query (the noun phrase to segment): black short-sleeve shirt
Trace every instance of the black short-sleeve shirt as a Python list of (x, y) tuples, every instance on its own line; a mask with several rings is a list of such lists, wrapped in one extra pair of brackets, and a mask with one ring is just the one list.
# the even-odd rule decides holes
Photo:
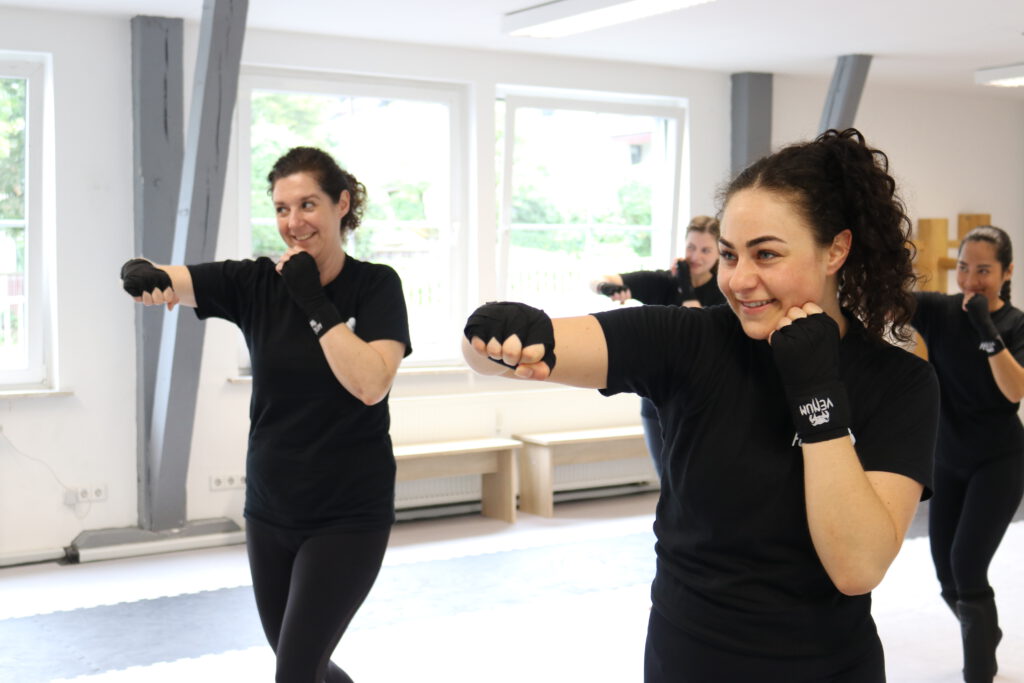
[[(1024, 431), (1018, 414), (1019, 404), (1009, 401), (997, 386), (986, 354), (979, 349), (980, 338), (962, 308), (963, 294), (949, 295), (931, 292), (919, 292), (917, 296), (917, 306), (913, 324), (926, 342), (930, 362), (934, 365), (941, 388), (941, 417), (937, 450), (937, 461), (951, 467), (972, 467), (991, 459), (1007, 455), (1024, 453)], [(1024, 364), (1024, 313), (1008, 303), (990, 315), (1005, 344), (1018, 363)]]
[[(869, 646), (875, 633), (868, 596), (846, 597), (833, 586), (812, 545), (805, 510), (802, 451), (796, 441), (782, 383), (767, 342), (747, 338), (731, 309), (722, 305), (703, 310), (645, 305), (596, 314), (608, 343), (608, 381), (603, 393), (634, 392), (656, 403), (665, 437), (664, 470), (655, 524), (658, 565), (651, 596), (657, 609), (678, 627), (722, 649), (770, 657), (824, 657)], [(924, 361), (896, 347), (867, 338), (860, 324), (852, 321), (840, 345), (841, 373), (850, 399), (855, 447), (865, 470), (900, 473), (921, 483), (929, 496), (938, 407), (938, 389), (933, 371)]]
[[(389, 433), (390, 420), (387, 398), (372, 406), (365, 405), (342, 386), (329, 367), (317, 337), (309, 328), (308, 319), (295, 304), (270, 258), (189, 265), (200, 319), (219, 317), (239, 325), (250, 351), (253, 376), (247, 465), (246, 516), (285, 528), (311, 530), (330, 528), (366, 529), (387, 526), (394, 521), (394, 485), (395, 465)], [(388, 266), (366, 263), (347, 255), (342, 272), (323, 289), (349, 327), (365, 342), (387, 339), (401, 342), (411, 352), (404, 295), (398, 274)]]
[[(672, 305), (679, 306), (684, 302), (675, 278), (669, 270), (655, 270), (653, 271), (638, 271), (620, 274), (623, 283), (630, 291), (632, 297), (643, 304), (652, 305)], [(718, 286), (716, 278), (712, 277), (709, 281), (695, 288), (695, 295), (702, 307), (706, 307), (727, 302)]]

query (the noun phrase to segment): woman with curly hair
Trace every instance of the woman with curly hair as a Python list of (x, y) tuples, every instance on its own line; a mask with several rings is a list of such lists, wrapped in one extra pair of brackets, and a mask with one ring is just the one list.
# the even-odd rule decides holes
[(593, 388), (607, 394), (633, 391), (656, 404), (665, 432), (664, 473), (655, 524), (657, 563), (645, 657), (646, 683), (725, 681), (871, 683), (885, 680), (883, 651), (870, 612), (871, 594), (896, 556), (920, 500), (929, 494), (938, 410), (938, 385), (929, 364), (884, 340), (888, 333), (905, 340), (914, 306), (912, 256), (907, 244), (910, 226), (883, 153), (867, 146), (859, 131), (828, 131), (812, 142), (788, 146), (745, 169), (722, 192), (719, 285), (729, 305), (700, 311), (682, 307), (635, 307), (552, 321), (544, 312), (518, 303), (492, 303), (479, 308), (467, 321), (463, 350), (468, 363), (479, 372)]
[(942, 389), (941, 416), (935, 466), (935, 494), (929, 505), (929, 535), (933, 560), (944, 600), (960, 621), (963, 641), (964, 680), (970, 683), (990, 683), (997, 671), (996, 649), (1001, 637), (993, 590), (988, 579), (988, 567), (1024, 495), (1024, 432), (1018, 412), (1024, 389), (1024, 313), (1010, 304), (1010, 280), (1013, 269), (1012, 245), (1008, 234), (995, 226), (980, 226), (970, 231), (960, 244), (957, 267), (958, 295), (920, 292), (913, 324), (925, 340)]
[(121, 274), (125, 290), (143, 305), (192, 306), (200, 319), (218, 316), (240, 326), (250, 351), (253, 375), (245, 508), (247, 547), (256, 603), (267, 638), (276, 655), (276, 682), (350, 683), (352, 679), (329, 658), (374, 582), (382, 563), (394, 517), (395, 464), (389, 433), (388, 394), (402, 358), (411, 352), (405, 302), (400, 277), (388, 266), (362, 262), (345, 253), (344, 236), (358, 227), (365, 202), (365, 188), (322, 150), (298, 146), (279, 158), (267, 177), (279, 233), (288, 250), (276, 264), (268, 258), (159, 267), (141, 258), (126, 262)]

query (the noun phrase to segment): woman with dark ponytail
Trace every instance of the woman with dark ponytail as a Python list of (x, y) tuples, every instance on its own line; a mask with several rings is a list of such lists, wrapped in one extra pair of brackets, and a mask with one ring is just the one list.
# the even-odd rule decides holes
[(964, 653), (964, 678), (968, 683), (991, 682), (997, 670), (995, 651), (1001, 638), (993, 590), (986, 575), (991, 561), (1024, 495), (1024, 429), (1017, 413), (1024, 390), (1024, 313), (1010, 305), (1010, 279), (1013, 271), (1012, 244), (1006, 232), (990, 225), (972, 229), (960, 244), (956, 278), (961, 294), (918, 293), (918, 308), (912, 323), (924, 338), (942, 390), (940, 430), (935, 465), (935, 494), (929, 506), (929, 532), (933, 559), (944, 600), (960, 621)]
[[(698, 215), (692, 218), (685, 231), (685, 258), (677, 258), (669, 270), (643, 270), (603, 276), (591, 283), (591, 289), (621, 303), (632, 298), (646, 305), (680, 305), (699, 308), (727, 303), (717, 285), (719, 221), (712, 216)], [(656, 407), (649, 399), (642, 398), (640, 412), (645, 441), (658, 477), (662, 475), (661, 455), (663, 443), (660, 423)]]
[(938, 411), (938, 384), (930, 365), (884, 340), (887, 335), (907, 340), (914, 307), (910, 222), (896, 193), (885, 154), (867, 146), (859, 132), (849, 129), (785, 148), (745, 169), (721, 194), (718, 284), (729, 305), (699, 310), (683, 307), (640, 306), (552, 321), (544, 312), (517, 302), (482, 305), (467, 321), (463, 350), (467, 361), (477, 372), (598, 389), (606, 395), (629, 391), (650, 399), (657, 407), (665, 437), (661, 491), (655, 522), (657, 564), (645, 655), (645, 683), (683, 683), (717, 681), (877, 683), (885, 680), (884, 656), (870, 610), (870, 591), (879, 583), (898, 552), (921, 497), (929, 495)]

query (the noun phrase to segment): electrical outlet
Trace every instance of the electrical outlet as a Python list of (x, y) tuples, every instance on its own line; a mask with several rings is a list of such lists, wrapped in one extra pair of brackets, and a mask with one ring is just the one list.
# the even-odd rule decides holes
[(246, 480), (245, 475), (239, 474), (221, 474), (210, 476), (210, 491), (218, 491), (236, 489), (244, 489)]
[(65, 490), (63, 499), (65, 505), (73, 505), (81, 503), (88, 503), (105, 501), (107, 498), (107, 488), (106, 484), (93, 484), (74, 487)]

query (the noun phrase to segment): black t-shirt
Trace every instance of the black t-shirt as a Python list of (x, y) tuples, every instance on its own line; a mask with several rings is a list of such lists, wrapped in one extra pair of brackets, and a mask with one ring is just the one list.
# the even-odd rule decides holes
[[(669, 270), (656, 270), (654, 271), (638, 271), (620, 274), (624, 285), (629, 289), (632, 297), (643, 304), (652, 305), (672, 305), (679, 306), (684, 302), (676, 280)], [(716, 278), (713, 276), (709, 281), (695, 288), (696, 298), (702, 307), (706, 307), (727, 302), (725, 298), (718, 287)]]
[[(678, 627), (719, 648), (758, 656), (806, 658), (848, 656), (869, 646), (875, 634), (869, 596), (847, 597), (835, 588), (814, 551), (805, 511), (802, 450), (797, 443), (783, 388), (768, 342), (748, 338), (731, 310), (723, 305), (702, 310), (644, 305), (596, 314), (608, 343), (608, 381), (603, 393), (634, 392), (656, 403), (665, 437), (664, 470), (655, 524), (658, 565), (651, 595), (657, 609)], [(849, 396), (856, 450), (865, 470), (901, 473), (930, 488), (938, 406), (938, 384), (928, 364), (903, 350), (866, 337), (860, 324), (852, 321), (841, 343), (841, 374)]]
[[(986, 354), (979, 349), (980, 338), (962, 308), (963, 294), (949, 295), (931, 292), (921, 292), (917, 295), (917, 306), (913, 324), (926, 342), (929, 358), (937, 373), (941, 389), (941, 415), (937, 459), (945, 465), (971, 467), (993, 458), (1016, 453), (1024, 453), (1024, 431), (1018, 414), (1019, 404), (1009, 401), (997, 386)], [(1018, 363), (1024, 364), (1024, 313), (1008, 304), (990, 315), (1005, 344)]]
[[(270, 258), (254, 260), (226, 261), (189, 266), (197, 303), (198, 318), (219, 317), (239, 325), (250, 351), (253, 375), (247, 467), (245, 516), (285, 528), (307, 530), (332, 528), (365, 529), (384, 527), (393, 523), (395, 465), (389, 433), (390, 419), (387, 399), (368, 407), (342, 387), (329, 366), (316, 335), (310, 330), (307, 317), (295, 303)], [(392, 268), (347, 257), (341, 273), (323, 288), (347, 324), (364, 342), (387, 339), (405, 343), (407, 356), (411, 351), (406, 308), (400, 278)]]

